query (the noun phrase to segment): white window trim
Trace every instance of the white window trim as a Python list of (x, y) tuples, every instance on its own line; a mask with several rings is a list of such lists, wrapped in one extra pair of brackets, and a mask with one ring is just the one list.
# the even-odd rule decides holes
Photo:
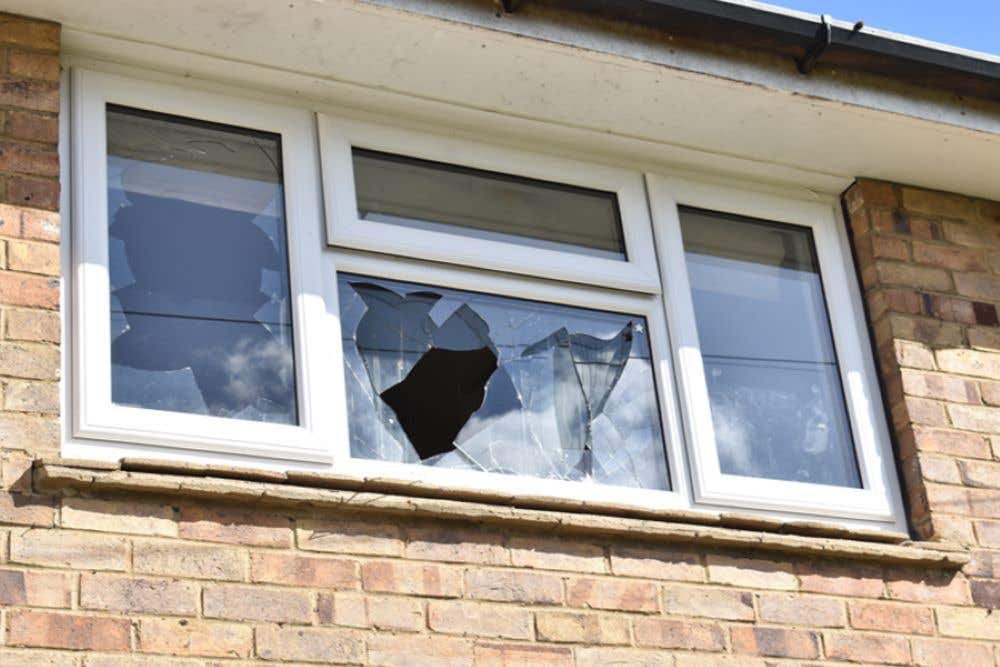
[[(74, 347), (72, 376), (73, 436), (78, 437), (303, 461), (330, 462), (330, 437), (344, 421), (335, 419), (336, 407), (345, 405), (338, 384), (330, 381), (329, 364), (341, 364), (339, 346), (329, 344), (339, 333), (339, 319), (326, 309), (336, 291), (329, 260), (321, 254), (320, 192), (313, 117), (309, 112), (80, 69), (72, 73), (72, 194), (73, 200), (72, 261), (74, 298), (72, 330)], [(281, 135), (299, 426), (275, 424), (115, 405), (111, 399), (110, 320), (107, 202), (106, 109), (108, 103), (275, 133)]]
[[(62, 406), (68, 422), (63, 451), (68, 456), (117, 459), (122, 456), (151, 456), (278, 469), (328, 470), (351, 475), (421, 482), (447, 490), (490, 490), (518, 496), (569, 498), (582, 503), (647, 509), (692, 508), (719, 512), (735, 506), (786, 519), (832, 519), (844, 525), (893, 530), (905, 529), (905, 519), (861, 304), (837, 197), (756, 185), (736, 178), (642, 175), (642, 170), (545, 155), (537, 142), (529, 152), (454, 138), (442, 127), (440, 133), (405, 130), (358, 112), (364, 121), (340, 118), (341, 110), (317, 101), (287, 108), (280, 99), (237, 89), (218, 95), (211, 84), (158, 74), (170, 83), (150, 83), (126, 68), (127, 77), (73, 68), (71, 118), (72, 197), (63, 200), (72, 220), (68, 278), (71, 346), (64, 347), (69, 404)], [(654, 491), (350, 458), (336, 282), (337, 271), (641, 315), (648, 320), (672, 491)], [(300, 427), (110, 406), (104, 101), (282, 134)], [(677, 216), (677, 204), (812, 227), (865, 491), (720, 475), (710, 419)], [(398, 241), (401, 228), (393, 225), (368, 239), (350, 236), (379, 223), (358, 220), (350, 155), (350, 145), (440, 161), (476, 168), (618, 192), (628, 263), (420, 229), (415, 249)], [(597, 262), (613, 264), (616, 274), (608, 280)], [(86, 220), (97, 221), (98, 231), (86, 230)]]
[[(328, 238), (334, 246), (398, 255), (585, 284), (594, 284), (596, 275), (605, 287), (655, 294), (661, 292), (643, 178), (641, 172), (488, 144), (457, 137), (320, 114), (318, 120), (325, 191)], [(362, 148), (517, 176), (616, 193), (627, 257), (626, 261), (538, 247), (514, 242), (473, 238), (469, 236), (361, 219), (358, 215), (351, 148)]]
[[(899, 499), (889, 440), (870, 348), (864, 345), (866, 331), (844, 226), (834, 206), (708, 183), (654, 175), (647, 176), (666, 302), (689, 452), (695, 503), (794, 512), (888, 522), (898, 516)], [(677, 207), (686, 206), (807, 227), (812, 231), (820, 273), (862, 484), (860, 489), (722, 474), (720, 468)]]

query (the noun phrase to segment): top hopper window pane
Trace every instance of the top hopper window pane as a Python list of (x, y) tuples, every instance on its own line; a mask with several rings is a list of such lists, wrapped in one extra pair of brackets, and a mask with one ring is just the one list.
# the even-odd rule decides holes
[(362, 149), (354, 148), (352, 152), (359, 215), (360, 219), (491, 240), (510, 242), (619, 260), (627, 259), (616, 193), (514, 176)]

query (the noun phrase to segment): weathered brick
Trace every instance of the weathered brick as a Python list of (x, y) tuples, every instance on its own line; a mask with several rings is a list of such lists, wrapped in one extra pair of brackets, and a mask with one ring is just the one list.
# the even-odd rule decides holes
[[(365, 612), (366, 626), (379, 630), (417, 632), (423, 630), (426, 626), (424, 615), (423, 601), (416, 599), (394, 596), (368, 596), (363, 599)], [(338, 593), (338, 602), (343, 595)], [(342, 605), (338, 604), (337, 607), (338, 613)]]
[(16, 493), (31, 493), (33, 457), (29, 455), (13, 451), (0, 451), (0, 489)]
[(860, 564), (842, 564), (817, 561), (800, 564), (798, 568), (802, 591), (852, 597), (880, 598), (883, 594), (885, 587), (881, 571), (877, 568)]
[(655, 579), (696, 582), (705, 581), (705, 570), (697, 553), (663, 547), (613, 546), (610, 551), (610, 562), (611, 570), (615, 575)]
[(962, 478), (955, 461), (949, 458), (937, 456), (920, 455), (916, 460), (919, 464), (919, 468), (916, 474), (926, 480), (939, 483), (950, 484), (962, 484)]
[(819, 657), (819, 637), (816, 633), (808, 631), (765, 627), (737, 626), (730, 629), (733, 651), (737, 653), (774, 657), (814, 659)]
[(57, 380), (59, 376), (60, 361), (58, 349), (45, 345), (17, 343), (5, 343), (0, 345), (0, 375), (29, 379), (42, 380)]
[[(60, 215), (55, 211), (41, 210), (30, 208), (22, 208), (21, 213), (21, 222), (16, 235), (21, 238), (40, 241), (58, 242), (61, 236)], [(58, 196), (58, 187), (56, 191)]]
[(80, 606), (85, 609), (103, 610), (124, 613), (143, 613), (192, 616), (196, 614), (198, 609), (198, 587), (190, 582), (156, 578), (84, 573), (80, 581)]
[(15, 646), (30, 646), (62, 649), (100, 651), (127, 651), (130, 647), (130, 624), (127, 618), (109, 618), (23, 610), (11, 610), (7, 612), (8, 636), (8, 644)]
[(32, 529), (23, 531), (15, 531), (11, 534), (10, 547), (10, 558), (11, 562), (50, 567), (58, 567), (94, 570), (126, 570), (129, 564), (129, 546), (127, 540), (117, 536), (71, 532), (64, 530), (44, 530)]
[(407, 528), (407, 541), (404, 553), (405, 557), (420, 560), (435, 560), (449, 562), (477, 563), (492, 565), (505, 565), (510, 563), (510, 555), (503, 543), (502, 535), (495, 532), (491, 532), (442, 526)]
[(863, 601), (852, 602), (848, 605), (851, 626), (858, 629), (911, 634), (934, 634), (934, 622), (931, 610), (925, 607)]
[(368, 664), (372, 667), (473, 667), (473, 645), (471, 641), (459, 638), (439, 636), (428, 637), (377, 635), (368, 640), (368, 650), (367, 654)]
[(475, 666), (480, 667), (521, 667), (527, 665), (535, 667), (574, 667), (573, 654), (569, 648), (541, 646), (526, 644), (477, 643), (474, 649)]
[(973, 272), (978, 271), (985, 271), (987, 267), (984, 254), (981, 249), (969, 248), (943, 244), (933, 244), (917, 241), (913, 245), (913, 260), (918, 263), (930, 265), (953, 271)]
[(908, 395), (955, 402), (968, 403), (980, 403), (980, 396), (977, 383), (970, 380), (946, 375), (929, 373), (903, 369), (901, 375), (904, 390)]
[(51, 81), (58, 81), (60, 70), (58, 55), (13, 49), (8, 53), (8, 72), (15, 76)]
[(924, 370), (934, 370), (936, 367), (933, 352), (929, 347), (920, 343), (906, 340), (894, 339), (893, 346), (894, 358), (900, 366)]
[(416, 563), (389, 561), (371, 561), (362, 564), (362, 579), (363, 587), (366, 591), (404, 594), (433, 597), (460, 597), (462, 592), (462, 584), (461, 571), (451, 567)]
[(188, 539), (256, 546), (279, 547), (289, 547), (292, 543), (291, 521), (277, 513), (222, 507), (196, 506), (182, 506), (179, 516), (179, 536)]
[(58, 312), (20, 309), (4, 309), (5, 337), (10, 340), (17, 340), (39, 342), (51, 342), (58, 343), (60, 339), (60, 321)]
[(7, 120), (5, 130), (7, 135), (17, 139), (53, 144), (58, 141), (58, 117), (54, 115), (36, 113), (19, 110), (10, 110), (7, 114)]
[(958, 467), (961, 474), (961, 482), (969, 486), (984, 488), (1000, 488), (1000, 462), (970, 461), (960, 461)]
[(53, 525), (54, 515), (51, 498), (0, 492), (0, 524), (8, 524), (47, 527)]
[(266, 660), (277, 660), (311, 662), (356, 664), (364, 661), (365, 653), (364, 642), (349, 630), (271, 626), (262, 626), (257, 630), (256, 641), (257, 655)]
[(746, 558), (709, 554), (707, 558), (708, 577), (710, 582), (753, 588), (784, 590), (795, 590), (800, 586), (797, 578), (786, 563), (756, 558)]
[(512, 639), (530, 639), (533, 635), (531, 611), (509, 605), (498, 605), (475, 602), (443, 601), (433, 601), (428, 604), (427, 619), (430, 629), (440, 633)]
[(846, 625), (846, 618), (844, 602), (832, 598), (791, 594), (768, 593), (759, 595), (759, 612), (761, 621), (786, 625), (796, 625), (812, 627), (842, 627)]
[(944, 636), (996, 641), (1000, 640), (1000, 614), (993, 613), (992, 609), (942, 607), (938, 607), (936, 611), (939, 633)]
[(645, 617), (635, 619), (633, 624), (636, 644), (641, 647), (661, 648), (700, 651), (721, 651), (725, 649), (725, 636), (722, 627), (715, 623)]
[(875, 263), (879, 278), (884, 284), (936, 291), (951, 291), (953, 287), (951, 274), (942, 269), (919, 266), (907, 263), (880, 260)]
[(359, 566), (356, 560), (302, 556), (280, 553), (262, 552), (252, 554), (250, 561), (250, 577), (252, 581), (298, 586), (329, 589), (356, 589), (359, 585)]
[(935, 355), (938, 367), (943, 371), (964, 375), (983, 377), (1000, 381), (1000, 354), (982, 351), (965, 349), (946, 349), (937, 351)]
[(977, 606), (995, 610), (1000, 609), (1000, 581), (992, 580), (972, 580), (970, 585), (972, 600)]
[(61, 522), (64, 527), (95, 531), (172, 537), (177, 535), (177, 525), (174, 519), (174, 509), (169, 505), (139, 501), (135, 499), (121, 500), (111, 500), (77, 497), (67, 497), (62, 500), (61, 515)]
[(990, 434), (1000, 433), (1000, 407), (965, 405), (948, 405), (948, 413), (954, 426), (963, 429)]
[(985, 273), (954, 273), (955, 288), (958, 294), (980, 300), (996, 302), (1000, 301), (1000, 277)]
[[(0, 648), (0, 665), (7, 667), (78, 667), (78, 654), (59, 651), (49, 651), (34, 649)], [(94, 667), (102, 667), (98, 664), (94, 663)]]
[(514, 566), (541, 569), (601, 573), (605, 572), (604, 549), (600, 545), (573, 540), (565, 540), (535, 536), (516, 536), (511, 538), (509, 544)]
[(75, 585), (75, 575), (68, 573), (26, 570), (0, 569), (0, 608), (6, 605), (39, 607), (68, 608), (71, 603), (71, 592)]
[(961, 666), (966, 667), (993, 667), (993, 653), (989, 645), (962, 641), (950, 640), (916, 638), (912, 640), (913, 663), (919, 667), (954, 667), (957, 656), (961, 656)]
[(297, 535), (299, 548), (307, 550), (352, 554), (360, 554), (390, 556), (401, 556), (403, 549), (403, 542), (398, 526), (387, 522), (348, 520), (328, 521), (302, 520), (297, 523)]
[(253, 629), (245, 624), (187, 619), (160, 619), (150, 618), (139, 621), (137, 631), (138, 649), (145, 652), (185, 656), (222, 657), (246, 658), (250, 655), (253, 642)]
[(0, 19), (0, 42), (27, 46), (35, 49), (52, 50), (58, 50), (60, 42), (60, 26), (56, 23), (17, 16), (10, 14), (1, 14)]
[(948, 218), (963, 219), (972, 218), (975, 214), (975, 200), (959, 195), (937, 191), (905, 187), (901, 190), (903, 206), (908, 210), (924, 213), (930, 215)]
[(33, 80), (18, 76), (2, 76), (0, 80), (0, 104), (30, 110), (56, 113), (59, 109), (59, 86), (57, 81), (49, 81)]
[(205, 586), (203, 593), (204, 617), (231, 620), (248, 620), (281, 623), (310, 623), (312, 614), (312, 600), (307, 592), (272, 589), (259, 586), (225, 585)]
[(611, 647), (605, 648), (582, 647), (575, 649), (576, 667), (672, 667), (674, 663), (674, 657), (661, 651)]
[(936, 604), (952, 604), (963, 605), (969, 603), (969, 588), (964, 576), (951, 572), (944, 572), (932, 570), (894, 570), (890, 569), (887, 573), (885, 582), (891, 599)]
[(15, 447), (36, 452), (46, 450), (58, 450), (60, 443), (59, 420), (52, 416), (40, 416), (12, 413), (0, 413), (0, 447)]
[(243, 550), (230, 547), (139, 540), (134, 541), (133, 568), (136, 572), (160, 575), (222, 580), (243, 580), (246, 568), (247, 555)]
[[(7, 200), (23, 205), (57, 212), (60, 202), (60, 185), (58, 180), (24, 176), (12, 176), (7, 179)], [(0, 104), (3, 104), (5, 99), (10, 99), (9, 90), (10, 83), (0, 78)], [(36, 107), (28, 107), (42, 110), (53, 110), (47, 105), (40, 105)]]
[(2, 141), (0, 145), (0, 171), (52, 177), (59, 176), (59, 165), (58, 154), (54, 147), (8, 141)]
[(59, 246), (54, 244), (8, 240), (6, 246), (7, 268), (11, 270), (57, 277), (60, 273), (60, 251)]
[(628, 619), (621, 615), (597, 613), (582, 613), (566, 611), (540, 611), (535, 614), (536, 637), (541, 641), (560, 643), (572, 643), (590, 645), (627, 645), (630, 641)]
[(913, 430), (915, 445), (920, 451), (933, 452), (959, 457), (987, 459), (991, 457), (990, 446), (984, 437), (980, 435), (945, 429), (917, 426)]
[(577, 578), (568, 581), (566, 592), (568, 606), (598, 609), (654, 613), (659, 611), (659, 590), (655, 583), (588, 578)]
[(12, 380), (4, 385), (3, 400), (4, 409), (9, 411), (36, 412), (52, 414), (58, 414), (60, 406), (60, 396), (58, 383), (52, 382), (30, 381), (22, 381)]
[(751, 592), (708, 588), (696, 586), (666, 585), (663, 589), (663, 603), (665, 612), (673, 615), (694, 616), (730, 620), (754, 620), (753, 596)]
[(473, 569), (465, 573), (465, 590), (467, 598), (503, 602), (519, 602), (538, 605), (554, 605), (563, 603), (563, 582), (560, 577), (548, 574), (510, 570), (495, 570)]
[(974, 524), (976, 536), (979, 544), (986, 547), (1000, 548), (1000, 521), (975, 521)]
[(845, 660), (855, 662), (904, 665), (910, 662), (909, 642), (905, 638), (888, 635), (853, 633), (827, 633), (824, 638), (824, 642), (827, 657), (837, 660)]
[[(0, 301), (6, 305), (25, 306), (53, 309), (59, 307), (59, 278), (41, 276), (24, 273), (0, 272)], [(0, 364), (4, 363), (0, 356)], [(36, 377), (30, 375), (22, 377)]]

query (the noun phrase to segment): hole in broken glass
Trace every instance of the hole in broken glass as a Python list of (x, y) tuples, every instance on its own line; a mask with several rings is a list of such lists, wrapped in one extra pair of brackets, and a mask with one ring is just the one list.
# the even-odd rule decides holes
[(345, 351), (353, 452), (362, 457), (562, 479), (583, 479), (633, 486), (666, 488), (666, 469), (644, 322), (640, 319), (448, 290), (406, 289), (403, 284), (340, 278), (345, 332)]

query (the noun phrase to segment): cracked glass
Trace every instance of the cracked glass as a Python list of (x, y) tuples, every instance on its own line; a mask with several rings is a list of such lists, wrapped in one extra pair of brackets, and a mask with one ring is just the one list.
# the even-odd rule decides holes
[(618, 260), (627, 259), (617, 197), (615, 193), (464, 167), (364, 149), (354, 148), (352, 154), (359, 215), (360, 219), (491, 240), (503, 241)]
[(641, 317), (340, 273), (338, 277), (351, 450), (353, 457), (433, 466), (653, 489), (670, 488), (646, 320)]
[(280, 136), (109, 105), (107, 112), (109, 251), (112, 401), (120, 405), (250, 420), (295, 424), (297, 420), (290, 297), (282, 177)]
[(861, 486), (855, 452), (811, 231), (804, 227), (753, 220), (724, 214), (681, 208), (680, 216), (686, 259), (721, 471), (727, 474), (857, 488)]

